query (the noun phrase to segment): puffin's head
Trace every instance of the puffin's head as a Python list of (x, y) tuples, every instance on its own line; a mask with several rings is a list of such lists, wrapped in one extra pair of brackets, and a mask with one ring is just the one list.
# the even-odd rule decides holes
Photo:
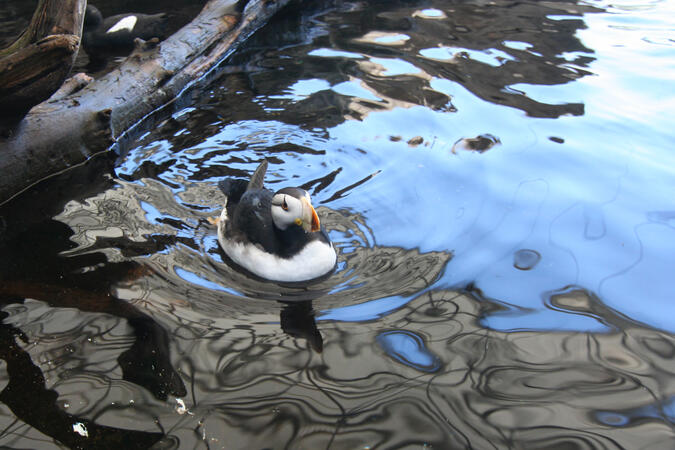
[(84, 21), (83, 28), (86, 29), (93, 29), (98, 27), (103, 21), (103, 17), (100, 11), (93, 5), (88, 4), (86, 8)]
[(320, 224), (318, 216), (315, 210), (311, 204), (309, 193), (303, 189), (297, 188), (283, 188), (275, 193), (272, 200), (271, 212), (274, 225), (281, 230), (285, 230), (290, 226), (301, 226), (305, 232), (314, 232), (320, 230)]

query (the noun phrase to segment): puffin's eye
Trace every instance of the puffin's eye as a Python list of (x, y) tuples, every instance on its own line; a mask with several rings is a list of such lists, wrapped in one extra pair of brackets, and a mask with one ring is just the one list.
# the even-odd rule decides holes
[(288, 210), (288, 206), (285, 199), (285, 197), (284, 195), (282, 206), (281, 204), (282, 209), (286, 211)]

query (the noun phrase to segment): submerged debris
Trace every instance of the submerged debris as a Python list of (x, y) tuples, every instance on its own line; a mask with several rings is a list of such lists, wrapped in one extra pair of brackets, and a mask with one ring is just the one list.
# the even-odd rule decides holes
[(424, 141), (423, 137), (419, 136), (416, 136), (407, 141), (407, 144), (412, 147), (415, 147), (423, 143)]
[(72, 425), (72, 427), (73, 431), (83, 437), (89, 437), (89, 434), (87, 429), (85, 425), (81, 422), (77, 422)]
[(457, 153), (457, 150), (475, 151), (481, 153), (482, 153), (501, 143), (501, 141), (497, 137), (490, 134), (482, 134), (474, 138), (462, 138), (455, 142), (452, 149), (453, 154)]

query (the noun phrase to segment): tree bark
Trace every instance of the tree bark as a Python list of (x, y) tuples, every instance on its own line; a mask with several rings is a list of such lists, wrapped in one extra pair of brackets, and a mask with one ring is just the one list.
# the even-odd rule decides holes
[(41, 180), (82, 162), (94, 154), (109, 149), (116, 140), (155, 110), (171, 101), (194, 82), (205, 76), (275, 13), (287, 4), (290, 0), (250, 0), (242, 13), (237, 12), (237, 0), (211, 0), (193, 21), (161, 43), (137, 41), (136, 49), (118, 68), (75, 93), (64, 98), (47, 101), (33, 108), (19, 124), (0, 137), (0, 205)]
[(70, 72), (78, 52), (82, 30), (86, 0), (40, 0), (29, 26), (15, 42), (5, 49), (0, 51), (0, 115), (5, 123), (13, 123), (19, 120), (34, 106), (50, 97), (61, 85)]
[(86, 4), (86, 0), (40, 0), (28, 28), (20, 36), (17, 40), (5, 49), (0, 50), (0, 58), (10, 55), (24, 47), (36, 42), (49, 35), (68, 34), (72, 34), (80, 36), (81, 32)]

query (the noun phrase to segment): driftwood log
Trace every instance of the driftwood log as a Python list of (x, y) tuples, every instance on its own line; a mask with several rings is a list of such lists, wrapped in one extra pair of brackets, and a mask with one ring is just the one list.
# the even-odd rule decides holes
[(70, 72), (78, 52), (81, 36), (86, 0), (40, 0), (29, 26), (14, 43), (0, 52), (0, 114), (3, 122), (12, 122), (21, 119), (31, 107), (47, 99), (59, 88)]
[[(155, 110), (177, 98), (184, 89), (203, 77), (221, 62), (274, 14), (287, 4), (290, 0), (250, 0), (241, 13), (235, 0), (210, 0), (194, 20), (161, 43), (138, 41), (135, 50), (117, 69), (71, 94), (61, 91), (55, 97), (36, 106), (16, 125), (6, 130), (0, 138), (0, 205), (43, 179), (83, 162), (96, 153), (109, 149), (116, 140)], [(77, 87), (82, 83), (72, 82)]]

